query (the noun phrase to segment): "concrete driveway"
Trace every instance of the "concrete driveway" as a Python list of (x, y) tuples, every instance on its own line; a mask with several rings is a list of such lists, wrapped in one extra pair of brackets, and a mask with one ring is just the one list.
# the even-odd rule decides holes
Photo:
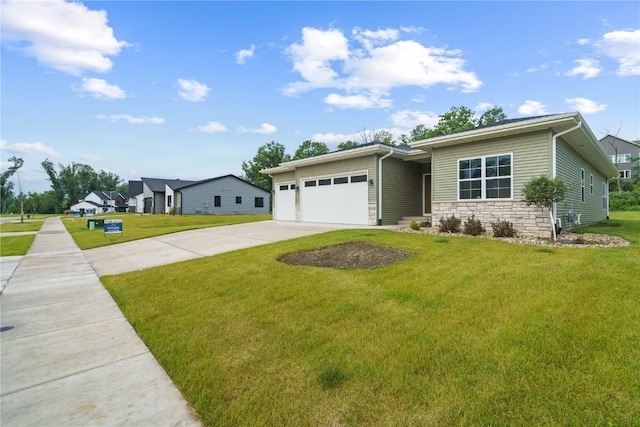
[(83, 251), (86, 257), (99, 276), (119, 274), (221, 253), (264, 244), (341, 229), (358, 228), (369, 228), (364, 226), (333, 224), (304, 223), (281, 221), (263, 221), (193, 230), (102, 247)]

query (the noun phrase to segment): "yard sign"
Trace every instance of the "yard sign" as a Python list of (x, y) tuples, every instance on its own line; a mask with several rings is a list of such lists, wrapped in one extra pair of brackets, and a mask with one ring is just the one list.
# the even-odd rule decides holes
[(104, 234), (106, 235), (117, 234), (122, 234), (123, 232), (122, 220), (120, 219), (116, 219), (112, 220), (105, 220), (104, 223)]

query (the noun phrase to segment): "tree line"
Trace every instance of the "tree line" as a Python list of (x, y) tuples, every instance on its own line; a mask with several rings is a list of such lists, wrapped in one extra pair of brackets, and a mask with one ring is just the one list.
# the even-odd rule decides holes
[[(68, 209), (90, 191), (118, 191), (127, 197), (128, 185), (115, 173), (102, 170), (96, 171), (89, 165), (73, 162), (67, 165), (60, 164), (56, 165), (47, 158), (41, 165), (47, 175), (51, 185), (51, 190), (40, 193), (35, 192), (23, 193), (20, 183), (19, 170), (24, 164), (23, 159), (14, 156), (8, 160), (13, 164), (5, 171), (0, 174), (0, 213), (61, 213)], [(18, 193), (14, 192), (15, 184), (9, 179), (16, 175), (19, 186)]]

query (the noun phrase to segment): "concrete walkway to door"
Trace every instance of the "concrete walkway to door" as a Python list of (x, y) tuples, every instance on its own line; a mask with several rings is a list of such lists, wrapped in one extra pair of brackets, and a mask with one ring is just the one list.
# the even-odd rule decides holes
[(226, 252), (269, 243), (341, 229), (356, 228), (370, 228), (365, 226), (317, 223), (303, 223), (271, 220), (199, 229), (160, 236), (87, 250), (85, 252), (86, 257), (100, 276), (118, 274)]

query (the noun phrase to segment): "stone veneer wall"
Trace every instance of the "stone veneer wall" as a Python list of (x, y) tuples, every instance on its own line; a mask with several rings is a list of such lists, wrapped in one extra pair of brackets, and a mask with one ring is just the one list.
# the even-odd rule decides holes
[(464, 221), (473, 215), (482, 222), (483, 226), (490, 232), (492, 223), (500, 219), (510, 221), (520, 235), (549, 238), (552, 232), (550, 215), (548, 209), (535, 206), (527, 206), (525, 202), (515, 201), (471, 201), (467, 202), (432, 202), (432, 226), (437, 226), (441, 217), (454, 215)]

